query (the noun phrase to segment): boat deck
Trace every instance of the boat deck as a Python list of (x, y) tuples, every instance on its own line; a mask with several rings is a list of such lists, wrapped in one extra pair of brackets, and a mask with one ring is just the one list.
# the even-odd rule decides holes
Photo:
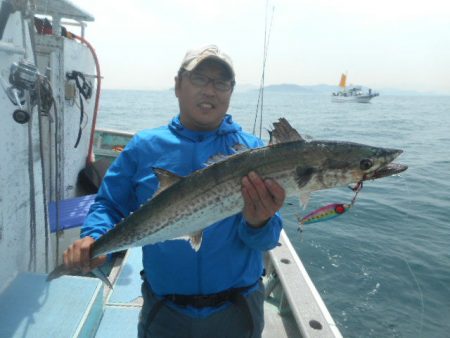
[(103, 286), (98, 280), (90, 278), (73, 276), (64, 276), (50, 283), (46, 282), (47, 275), (32, 273), (19, 273), (0, 294), (0, 337), (16, 338), (21, 337), (33, 338), (50, 337), (92, 337), (102, 317), (103, 309)]
[[(95, 278), (72, 276), (65, 276), (47, 283), (45, 274), (22, 273), (18, 275), (0, 295), (0, 337), (83, 337), (110, 338), (137, 337), (137, 324), (142, 301), (140, 289), (141, 281), (139, 273), (142, 265), (141, 248), (129, 249), (121, 263), (120, 260), (113, 268), (111, 275), (114, 280), (114, 287), (111, 291)], [(278, 307), (270, 302), (265, 302), (265, 314), (266, 326), (262, 337), (301, 337), (294, 319), (289, 312), (281, 316)]]
[[(136, 337), (139, 312), (142, 304), (140, 271), (142, 267), (142, 248), (134, 248), (117, 256), (113, 264), (108, 267), (114, 288), (110, 289), (94, 278), (75, 276), (65, 276), (47, 284), (45, 274), (19, 273), (0, 293), (0, 337), (40, 337), (45, 336), (56, 337)], [(281, 232), (279, 245), (267, 254), (265, 263), (267, 275), (264, 280), (266, 287), (265, 316), (265, 328), (262, 337), (337, 337), (341, 336), (333, 321), (284, 231)], [(93, 200), (93, 194), (68, 200), (60, 204), (61, 226), (66, 231), (79, 232), (79, 228)], [(70, 244), (62, 235), (60, 244), (66, 247)], [(54, 212), (50, 211), (50, 222), (53, 228), (52, 216)], [(77, 237), (75, 232), (68, 239)]]
[[(140, 289), (141, 285), (140, 272), (142, 265), (141, 248), (134, 248), (117, 256), (112, 267), (108, 267), (114, 288), (110, 289), (106, 287), (97, 279), (77, 276), (65, 276), (47, 284), (45, 274), (19, 273), (0, 293), (0, 337), (37, 337), (48, 336), (49, 327), (56, 332), (50, 337), (136, 337), (138, 318), (142, 302)], [(282, 230), (279, 245), (267, 254), (265, 263), (267, 275), (264, 279), (266, 286), (265, 317), (265, 326), (263, 337), (341, 337), (336, 326), (285, 233)], [(79, 228), (93, 199), (93, 194), (64, 201), (60, 206), (60, 213), (63, 217), (60, 226), (67, 232), (75, 232), (66, 238), (62, 235), (60, 245), (67, 247), (70, 243), (69, 239), (78, 237)], [(53, 223), (52, 210), (50, 210), (50, 223)]]
[[(140, 289), (141, 284), (140, 271), (142, 263), (141, 248), (128, 250), (121, 268), (117, 275), (113, 290), (106, 296), (105, 309), (103, 317), (95, 336), (97, 338), (120, 337), (137, 337), (137, 323), (142, 300)], [(279, 315), (278, 307), (268, 302), (265, 302), (265, 313), (266, 327), (263, 333), (263, 337), (301, 337), (299, 331), (291, 314)], [(114, 275), (114, 268), (112, 273)]]

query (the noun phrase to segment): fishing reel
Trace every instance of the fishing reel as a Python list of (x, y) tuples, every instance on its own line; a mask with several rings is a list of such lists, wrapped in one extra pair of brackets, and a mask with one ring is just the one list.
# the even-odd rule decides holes
[[(33, 64), (25, 60), (21, 60), (14, 63), (10, 66), (9, 82), (11, 86), (7, 88), (3, 82), (5, 82), (2, 77), (2, 84), (8, 97), (13, 104), (20, 108), (13, 112), (13, 119), (20, 124), (25, 124), (30, 120), (31, 114), (24, 107), (28, 97), (31, 108), (38, 102), (39, 94), (41, 97), (41, 112), (49, 111), (48, 100), (43, 100), (46, 96), (46, 87), (42, 85), (40, 80), (43, 76), (39, 72), (38, 68)], [(50, 106), (52, 102), (50, 101)]]
[(36, 84), (39, 76), (39, 72), (36, 66), (29, 62), (24, 60), (20, 61), (11, 65), (9, 80), (10, 84), (19, 89), (26, 90), (30, 91), (30, 93), (36, 91)]
[(27, 111), (20, 109), (18, 109), (13, 112), (13, 117), (14, 121), (20, 124), (24, 124), (28, 122), (30, 119), (30, 115)]
[[(28, 122), (30, 118), (30, 114), (24, 109), (25, 102), (26, 102), (24, 90), (18, 89), (14, 87), (9, 87), (5, 89), (5, 92), (10, 100), (14, 105), (19, 106), (19, 109), (16, 109), (13, 113), (13, 118), (17, 123), (22, 124), (26, 123)], [(2, 85), (4, 81), (3, 78), (1, 78), (2, 83)]]

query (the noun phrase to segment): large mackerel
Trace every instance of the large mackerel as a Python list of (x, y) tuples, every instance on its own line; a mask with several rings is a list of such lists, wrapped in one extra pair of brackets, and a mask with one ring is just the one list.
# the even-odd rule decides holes
[(324, 141), (305, 141), (289, 124), (284, 118), (274, 124), (274, 129), (271, 134), (273, 140), (269, 146), (241, 151), (193, 173), (186, 177), (179, 177), (164, 170), (155, 169), (160, 181), (160, 189), (151, 199), (120, 222), (112, 229), (97, 240), (93, 245), (91, 253), (92, 258), (134, 247), (141, 246), (178, 238), (187, 235), (198, 234), (190, 237), (191, 243), (198, 250), (198, 235), (206, 227), (229, 216), (240, 212), (243, 208), (243, 199), (241, 195), (241, 179), (251, 171), (257, 172), (261, 177), (275, 179), (285, 190), (287, 196), (300, 195), (306, 196), (314, 191), (348, 185), (352, 183), (388, 176), (406, 170), (407, 166), (391, 163), (403, 150), (376, 147), (348, 142)]

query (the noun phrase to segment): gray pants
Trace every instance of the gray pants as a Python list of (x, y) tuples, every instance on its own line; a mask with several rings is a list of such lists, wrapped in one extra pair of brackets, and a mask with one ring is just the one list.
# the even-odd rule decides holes
[[(253, 292), (245, 298), (253, 320), (253, 330), (251, 335), (250, 330), (250, 324), (243, 305), (233, 304), (222, 311), (217, 312), (205, 318), (193, 318), (177, 311), (155, 298), (146, 281), (142, 283), (142, 292), (144, 303), (140, 314), (138, 328), (138, 338), (208, 338), (212, 337), (219, 338), (260, 338), (264, 327), (264, 314), (263, 310), (264, 296), (264, 287), (261, 281), (259, 284), (259, 289)], [(153, 318), (148, 321), (148, 317), (155, 305), (160, 306)]]

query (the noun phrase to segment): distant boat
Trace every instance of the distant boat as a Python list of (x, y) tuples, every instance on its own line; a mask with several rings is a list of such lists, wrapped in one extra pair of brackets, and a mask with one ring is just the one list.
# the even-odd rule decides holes
[(342, 73), (340, 81), (339, 86), (341, 90), (332, 94), (332, 102), (352, 102), (365, 103), (369, 103), (373, 97), (379, 96), (379, 93), (373, 91), (369, 88), (367, 92), (364, 92), (361, 86), (346, 86), (347, 75)]

